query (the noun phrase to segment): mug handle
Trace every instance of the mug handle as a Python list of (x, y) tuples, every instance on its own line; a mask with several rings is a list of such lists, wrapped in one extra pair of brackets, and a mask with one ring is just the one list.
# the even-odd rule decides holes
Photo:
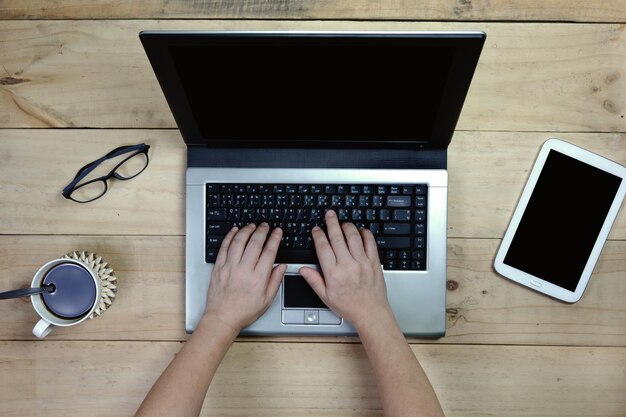
[(38, 322), (33, 329), (33, 333), (36, 337), (40, 338), (44, 338), (45, 337), (52, 331), (54, 327), (51, 323), (46, 320), (42, 318)]

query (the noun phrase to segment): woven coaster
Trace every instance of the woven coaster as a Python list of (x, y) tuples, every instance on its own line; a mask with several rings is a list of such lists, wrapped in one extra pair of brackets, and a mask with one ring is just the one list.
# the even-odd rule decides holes
[(93, 270), (98, 276), (101, 282), (101, 296), (95, 311), (88, 317), (91, 319), (102, 314), (112, 303), (115, 299), (117, 290), (117, 278), (112, 268), (102, 258), (93, 253), (86, 251), (75, 251), (65, 255), (64, 258), (68, 258), (73, 259), (82, 263)]

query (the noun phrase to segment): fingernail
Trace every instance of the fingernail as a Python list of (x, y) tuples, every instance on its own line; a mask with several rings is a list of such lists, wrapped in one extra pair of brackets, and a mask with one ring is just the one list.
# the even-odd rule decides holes
[(336, 213), (332, 210), (328, 210), (326, 213), (327, 216), (334, 216), (335, 214)]
[(313, 231), (317, 231), (321, 229), (320, 228), (319, 226), (315, 226), (311, 229), (312, 233)]
[(236, 226), (235, 226), (230, 230), (237, 231), (240, 229)]

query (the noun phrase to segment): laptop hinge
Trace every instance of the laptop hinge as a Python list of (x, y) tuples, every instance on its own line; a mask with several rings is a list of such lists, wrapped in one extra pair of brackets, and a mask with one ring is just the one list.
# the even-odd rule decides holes
[(327, 168), (380, 169), (447, 169), (447, 149), (422, 149), (418, 150), (404, 149), (294, 149), (276, 148), (272, 149), (250, 148), (243, 149), (223, 148), (212, 148), (196, 146), (188, 146), (188, 167), (273, 168)]

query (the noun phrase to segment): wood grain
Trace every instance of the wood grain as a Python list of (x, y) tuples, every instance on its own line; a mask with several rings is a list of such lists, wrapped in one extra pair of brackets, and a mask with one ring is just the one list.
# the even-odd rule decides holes
[[(572, 305), (557, 301), (517, 285), (494, 273), (492, 265), (499, 239), (448, 239), (447, 336), (441, 339), (420, 341), (449, 344), (527, 344), (587, 346), (624, 346), (626, 342), (626, 255), (626, 241), (609, 241), (605, 247), (588, 288), (581, 301)], [(38, 268), (46, 262), (72, 250), (89, 250), (101, 256), (115, 269), (118, 279), (118, 293), (114, 304), (100, 317), (69, 329), (55, 329), (48, 339), (115, 340), (184, 340), (184, 263), (184, 241), (183, 237), (99, 236), (0, 236), (0, 291), (28, 286)], [(34, 340), (31, 331), (38, 318), (27, 298), (0, 302), (0, 340)], [(310, 341), (314, 340), (329, 343), (353, 342), (353, 338), (294, 338), (286, 340)], [(266, 338), (262, 340), (281, 341), (286, 339)]]
[(222, 1), (148, 0), (139, 1), (105, 0), (90, 1), (80, 0), (1, 0), (0, 5), (0, 18), (7, 19), (125, 19), (141, 18), (164, 19), (182, 18), (197, 19), (276, 19), (387, 20), (478, 20), (533, 21), (626, 22), (626, 7), (623, 2), (611, 0), (578, 0), (573, 7), (571, 0), (504, 0), (478, 1), (457, 0), (417, 1), (387, 0), (383, 2), (371, 0), (305, 1), (299, 0), (275, 1), (243, 0), (235, 3)]
[[(36, 130), (0, 130), (0, 233), (11, 234), (180, 235), (184, 235), (184, 180), (186, 148), (178, 132), (171, 130)], [(538, 132), (519, 133), (509, 132), (456, 132), (449, 150), (449, 237), (471, 237), (498, 238), (502, 237), (536, 155), (542, 143), (555, 134)], [(128, 182), (110, 181), (108, 193), (102, 199), (83, 205), (64, 199), (60, 193), (83, 165), (98, 158), (116, 147), (141, 142), (150, 143), (150, 165), (144, 173)], [(626, 134), (558, 134), (559, 137), (626, 165)], [(626, 239), (626, 213), (622, 210), (610, 234), (610, 239)], [(95, 171), (94, 175), (105, 175), (114, 164), (108, 164)]]
[[(425, 369), (440, 399), (446, 416), (453, 417), (515, 416), (542, 417), (554, 416), (585, 417), (626, 416), (625, 389), (626, 348), (605, 348), (413, 345), (413, 350)], [(44, 409), (47, 417), (88, 414), (102, 417), (132, 415), (153, 383), (182, 345), (173, 342), (65, 341), (0, 342), (0, 373), (12, 378), (0, 378), (0, 401), (3, 405), (3, 416), (39, 415)], [(201, 416), (383, 416), (376, 385), (361, 344), (271, 343), (234, 343), (221, 365), (206, 398)]]
[(457, 128), (463, 130), (585, 132), (626, 132), (626, 92), (624, 66), (626, 59), (626, 35), (623, 24), (455, 23), (426, 22), (274, 21), (164, 21), (95, 21), (3, 21), (0, 30), (0, 72), (0, 127), (54, 127), (163, 128), (176, 126), (138, 39), (140, 30), (477, 30), (485, 30), (488, 37)]

